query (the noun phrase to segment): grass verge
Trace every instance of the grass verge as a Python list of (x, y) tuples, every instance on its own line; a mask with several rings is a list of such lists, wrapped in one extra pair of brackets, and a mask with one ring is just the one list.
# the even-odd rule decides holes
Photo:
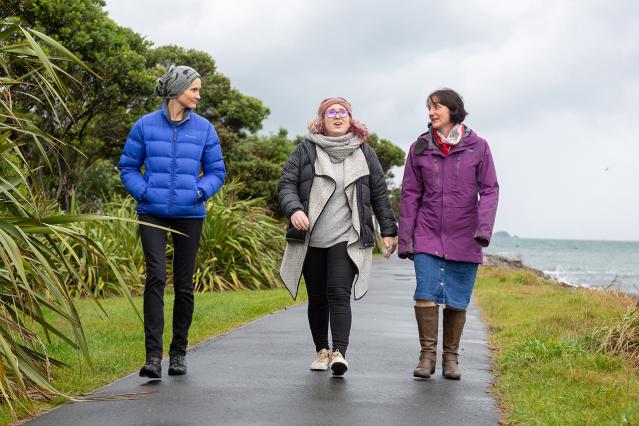
[[(635, 318), (636, 300), (625, 295), (562, 287), (558, 283), (541, 279), (529, 271), (516, 270), (512, 271), (488, 267), (481, 269), (475, 290), (475, 298), (481, 307), (482, 317), (489, 329), (489, 340), (493, 350), (494, 371), (496, 379), (493, 389), (501, 411), (503, 424), (577, 425), (590, 424), (639, 424), (639, 379), (636, 346), (636, 333), (611, 333), (610, 330), (630, 330), (629, 319)], [(631, 348), (627, 351), (605, 350), (612, 334), (622, 337), (624, 342), (615, 341), (614, 348)]]
[[(90, 369), (80, 358), (78, 353), (62, 341), (56, 338), (47, 346), (50, 356), (67, 364), (69, 368), (55, 369), (54, 385), (60, 390), (66, 393), (76, 395), (86, 394), (138, 369), (144, 361), (144, 345), (143, 326), (126, 299), (114, 297), (102, 300), (101, 303), (109, 317), (103, 318), (93, 302), (89, 300), (79, 300), (76, 305), (83, 322), (94, 367)], [(190, 346), (221, 334), (269, 313), (282, 309), (293, 304), (287, 289), (276, 289), (259, 291), (241, 291), (218, 293), (200, 293), (195, 295), (195, 309), (189, 338)], [(167, 291), (165, 298), (165, 316), (164, 349), (166, 355), (170, 343), (171, 333), (173, 294)], [(63, 398), (57, 398), (52, 401), (37, 401), (32, 408), (33, 411), (51, 408), (64, 402)], [(0, 425), (10, 424), (13, 420), (7, 407), (0, 403)], [(26, 409), (18, 409), (19, 419), (30, 416)], [(305, 301), (306, 291), (300, 287), (298, 302)], [(138, 297), (134, 300), (141, 313), (142, 307), (142, 299)]]

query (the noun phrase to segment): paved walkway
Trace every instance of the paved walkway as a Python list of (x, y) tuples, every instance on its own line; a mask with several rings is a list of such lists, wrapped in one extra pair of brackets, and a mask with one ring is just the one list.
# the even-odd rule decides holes
[(410, 261), (395, 260), (375, 259), (368, 294), (361, 300), (353, 303), (353, 323), (348, 358), (350, 368), (344, 378), (333, 378), (329, 372), (312, 372), (307, 369), (315, 352), (306, 321), (306, 306), (297, 306), (266, 317), (189, 350), (188, 357), (189, 375), (172, 377), (166, 375), (168, 365), (163, 364), (164, 378), (160, 381), (148, 381), (133, 374), (101, 390), (98, 394), (118, 394), (153, 391), (134, 400), (93, 402), (68, 404), (28, 423), (36, 425), (252, 425), (496, 425), (498, 414), (493, 400), (487, 393), (492, 378), (484, 328), (479, 320), (476, 306), (471, 306), (462, 342), (461, 360), (462, 381), (443, 380), (439, 356), (436, 375), (428, 380), (414, 380), (411, 374), (418, 358), (419, 345), (411, 298), (414, 287), (414, 273)]

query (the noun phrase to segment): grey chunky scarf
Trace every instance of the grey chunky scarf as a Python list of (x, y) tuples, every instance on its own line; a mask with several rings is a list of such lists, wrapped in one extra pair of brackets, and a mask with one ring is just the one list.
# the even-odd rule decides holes
[(325, 150), (331, 158), (332, 160), (339, 161), (343, 160), (351, 154), (358, 148), (361, 146), (362, 141), (349, 132), (342, 136), (332, 137), (319, 134), (310, 133), (307, 138)]

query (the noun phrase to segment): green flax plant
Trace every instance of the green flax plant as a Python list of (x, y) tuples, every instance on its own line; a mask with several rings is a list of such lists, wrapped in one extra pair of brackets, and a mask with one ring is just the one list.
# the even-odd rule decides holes
[[(243, 190), (241, 181), (233, 180), (226, 183), (218, 193), (207, 202), (207, 216), (205, 220), (198, 253), (194, 278), (195, 289), (199, 292), (249, 289), (253, 290), (279, 287), (279, 265), (284, 248), (284, 230), (279, 221), (271, 216), (263, 199), (257, 198), (249, 200), (238, 199), (236, 194)], [(125, 219), (135, 218), (135, 201), (130, 197), (115, 196), (101, 205), (106, 216), (124, 219), (119, 221), (96, 221), (84, 222), (81, 226), (87, 236), (98, 245), (109, 258), (120, 266), (121, 272), (132, 293), (139, 294), (143, 292), (144, 257), (138, 233), (138, 225)], [(113, 283), (112, 272), (107, 265), (99, 265), (81, 270), (83, 282), (97, 298), (115, 293), (119, 287)], [(73, 248), (74, 252), (88, 263), (95, 265), (96, 261), (88, 262), (93, 255), (83, 246), (75, 244)], [(167, 284), (172, 285), (172, 271), (171, 262), (167, 263)], [(173, 257), (173, 245), (167, 244), (167, 261)]]
[(256, 290), (280, 287), (279, 266), (284, 249), (284, 229), (278, 220), (272, 217), (263, 199), (257, 198), (248, 200), (236, 198), (236, 194), (242, 190), (242, 183), (236, 180), (225, 183), (222, 188), (207, 204), (207, 217), (204, 225), (194, 280), (197, 291), (220, 291), (244, 289)]
[[(105, 215), (119, 220), (89, 221), (83, 222), (80, 226), (85, 234), (100, 247), (101, 251), (106, 254), (108, 258), (119, 266), (119, 271), (124, 278), (131, 293), (141, 295), (144, 289), (144, 280), (145, 264), (143, 251), (138, 232), (138, 224), (131, 220), (136, 217), (135, 208), (136, 202), (130, 197), (125, 197), (116, 194), (111, 196), (110, 200), (102, 202), (102, 208)], [(87, 266), (81, 270), (84, 285), (97, 299), (120, 293), (119, 283), (115, 278), (113, 270), (109, 265), (99, 261), (99, 256), (82, 244), (71, 244), (73, 253), (82, 259), (82, 264)], [(74, 295), (82, 292), (84, 287), (69, 287), (70, 292)], [(75, 203), (71, 204), (75, 210)]]
[[(44, 343), (54, 334), (79, 351), (81, 357), (91, 366), (85, 333), (68, 287), (72, 285), (78, 295), (92, 295), (80, 272), (88, 266), (72, 249), (73, 245), (81, 245), (97, 264), (107, 265), (120, 293), (130, 298), (129, 290), (115, 262), (106, 256), (102, 248), (82, 231), (80, 223), (106, 218), (95, 215), (61, 215), (57, 206), (46, 199), (21, 149), (29, 145), (42, 156), (43, 164), (55, 173), (45, 153), (64, 144), (40, 130), (32, 120), (32, 111), (20, 110), (19, 98), (26, 96), (25, 88), (36, 88), (40, 95), (37, 100), (40, 108), (54, 114), (57, 106), (64, 108), (67, 92), (65, 81), (73, 81), (73, 77), (59, 69), (59, 61), (73, 61), (79, 70), (90, 71), (79, 59), (61, 45), (44, 34), (21, 26), (17, 18), (0, 19), (0, 297), (0, 403), (6, 404), (13, 413), (17, 405), (29, 410), (31, 399), (36, 396), (50, 397), (63, 394), (52, 385), (51, 368), (60, 363), (48, 356)], [(58, 124), (73, 118), (55, 116)]]

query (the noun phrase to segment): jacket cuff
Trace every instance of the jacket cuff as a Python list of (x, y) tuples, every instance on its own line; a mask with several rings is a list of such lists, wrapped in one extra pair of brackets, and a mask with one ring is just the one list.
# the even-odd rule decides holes
[(488, 247), (490, 243), (490, 237), (485, 236), (476, 234), (474, 237), (474, 239), (480, 246), (484, 247)]
[(301, 211), (304, 209), (298, 208), (294, 208), (294, 210), (293, 208), (288, 216), (289, 220), (290, 219), (292, 215), (296, 213), (297, 211)]

